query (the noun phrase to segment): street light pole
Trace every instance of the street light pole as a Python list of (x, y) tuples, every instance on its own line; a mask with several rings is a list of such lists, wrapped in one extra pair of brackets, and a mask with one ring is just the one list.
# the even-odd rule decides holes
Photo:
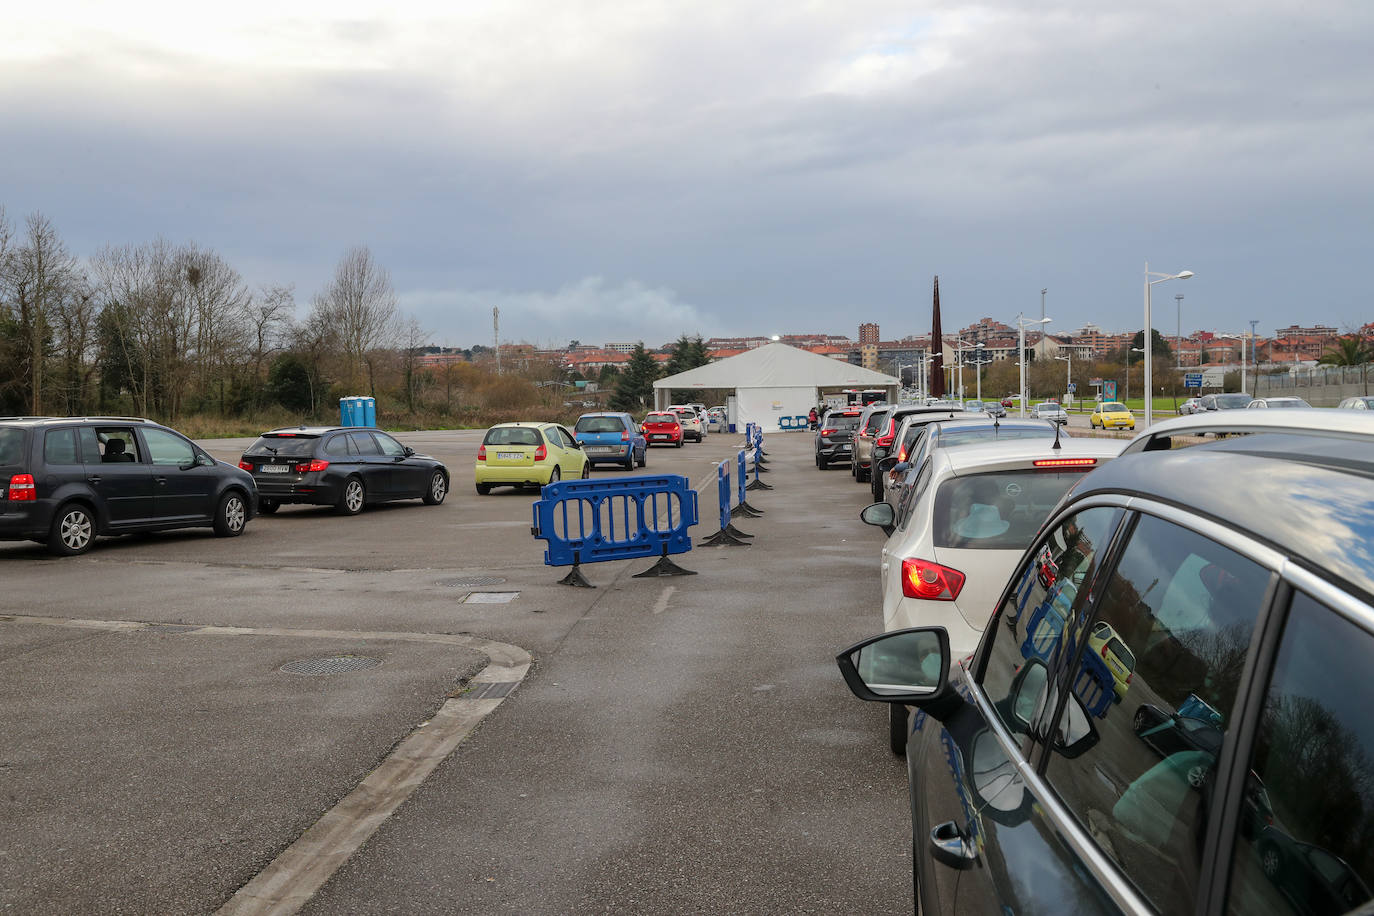
[[(1045, 297), (1047, 292), (1047, 288), (1042, 288), (1041, 293), (1041, 325), (1045, 324)], [(1042, 336), (1040, 341), (1039, 354), (1038, 358), (1043, 359), (1044, 355), (1044, 343), (1043, 326), (1042, 329)]]
[(1145, 353), (1144, 348), (1129, 348), (1126, 361), (1125, 386), (1125, 397), (1122, 402), (1128, 402), (1129, 398), (1129, 378), (1131, 353)]
[(981, 380), (982, 366), (986, 363), (984, 362), (985, 352), (985, 344), (979, 341), (976, 346), (978, 356), (978, 360), (975, 366), (977, 391), (976, 394), (977, 398), (981, 403)]
[(1176, 330), (1176, 342), (1175, 344), (1177, 369), (1182, 370), (1181, 355), (1181, 303), (1184, 298), (1183, 293), (1179, 293), (1175, 295), (1177, 305)]
[(1053, 358), (1059, 361), (1066, 361), (1067, 365), (1066, 370), (1066, 388), (1065, 390), (1066, 398), (1069, 394), (1069, 388), (1072, 384), (1071, 375), (1071, 369), (1072, 351), (1066, 351), (1067, 355), (1062, 357), (1057, 356)]
[[(1145, 265), (1144, 298), (1144, 319), (1143, 342), (1145, 364), (1144, 369), (1144, 387), (1146, 392), (1144, 425), (1148, 427), (1152, 421), (1152, 376), (1151, 372), (1152, 352), (1152, 339), (1153, 333), (1151, 307), (1151, 288), (1154, 284), (1174, 279), (1188, 279), (1194, 275), (1189, 269), (1176, 274), (1151, 273), (1148, 268), (1148, 261)], [(1152, 276), (1159, 278), (1151, 281)]]
[(1027, 397), (1026, 384), (1026, 374), (1025, 329), (1028, 324), (1039, 324), (1043, 326), (1051, 320), (1042, 316), (1038, 321), (1034, 319), (1026, 320), (1022, 314), (1017, 316), (1019, 331), (1020, 387), (1018, 393), (1020, 416), (1024, 418)]

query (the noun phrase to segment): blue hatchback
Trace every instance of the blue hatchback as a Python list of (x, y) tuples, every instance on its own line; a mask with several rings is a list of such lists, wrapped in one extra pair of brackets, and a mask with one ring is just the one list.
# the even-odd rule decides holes
[(575, 438), (581, 445), (591, 464), (606, 463), (618, 464), (631, 471), (637, 464), (642, 468), (647, 462), (647, 443), (638, 424), (627, 413), (608, 412), (582, 414), (574, 427)]

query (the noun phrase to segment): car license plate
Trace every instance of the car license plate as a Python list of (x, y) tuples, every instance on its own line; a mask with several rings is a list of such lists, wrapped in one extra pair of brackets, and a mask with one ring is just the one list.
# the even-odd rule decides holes
[(671, 438), (667, 435), (663, 434), (653, 434), (650, 438), (654, 440), (664, 440)]
[(596, 455), (606, 455), (616, 453), (620, 450), (613, 447), (597, 446), (592, 447), (588, 447), (584, 450), (589, 454)]
[(265, 464), (259, 466), (259, 470), (264, 473), (275, 473), (282, 474), (290, 472), (292, 466), (281, 464)]
[(511, 452), (498, 452), (497, 456), (499, 460), (520, 460), (525, 457), (523, 453)]

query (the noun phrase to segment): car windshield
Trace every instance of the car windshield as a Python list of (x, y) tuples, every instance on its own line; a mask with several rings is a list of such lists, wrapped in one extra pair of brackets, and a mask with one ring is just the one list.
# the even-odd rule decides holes
[(1049, 473), (1035, 470), (1002, 471), (953, 478), (944, 482), (937, 492), (933, 508), (934, 545), (938, 548), (1023, 550), (1032, 541), (1040, 527), (1066, 490), (1082, 477), (1082, 471), (1067, 470)]
[(488, 430), (483, 442), (484, 445), (508, 445), (537, 446), (541, 444), (540, 436), (537, 429), (522, 427), (495, 427)]
[(1252, 399), (1250, 395), (1241, 393), (1235, 393), (1231, 394), (1221, 394), (1215, 396), (1214, 403), (1218, 409), (1234, 409), (1247, 407)]
[(982, 441), (1045, 438), (1053, 438), (1057, 433), (1051, 425), (1037, 424), (1033, 426), (1009, 426), (1004, 424), (999, 426), (989, 425), (945, 430), (941, 432), (938, 442), (939, 447), (946, 448)]
[(577, 421), (574, 432), (599, 433), (618, 433), (624, 431), (625, 427), (624, 421), (619, 417), (596, 416), (583, 416)]
[(1106, 402), (1101, 406), (1100, 411), (1103, 413), (1126, 412), (1127, 410), (1124, 404), (1117, 402)]
[(1272, 399), (1267, 401), (1268, 408), (1300, 408), (1311, 407), (1308, 403), (1301, 399), (1295, 398), (1293, 399)]
[(261, 437), (246, 450), (245, 454), (264, 456), (290, 456), (295, 457), (311, 455), (318, 440), (316, 436), (292, 435), (266, 435)]

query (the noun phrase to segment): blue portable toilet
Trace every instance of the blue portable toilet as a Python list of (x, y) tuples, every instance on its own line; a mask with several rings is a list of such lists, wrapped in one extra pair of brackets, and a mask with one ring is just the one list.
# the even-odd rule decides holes
[(339, 400), (341, 421), (340, 425), (345, 426), (356, 425), (352, 422), (353, 404), (353, 397), (344, 397)]
[(374, 397), (358, 397), (361, 416), (361, 421), (358, 425), (372, 427), (376, 427), (376, 403)]

